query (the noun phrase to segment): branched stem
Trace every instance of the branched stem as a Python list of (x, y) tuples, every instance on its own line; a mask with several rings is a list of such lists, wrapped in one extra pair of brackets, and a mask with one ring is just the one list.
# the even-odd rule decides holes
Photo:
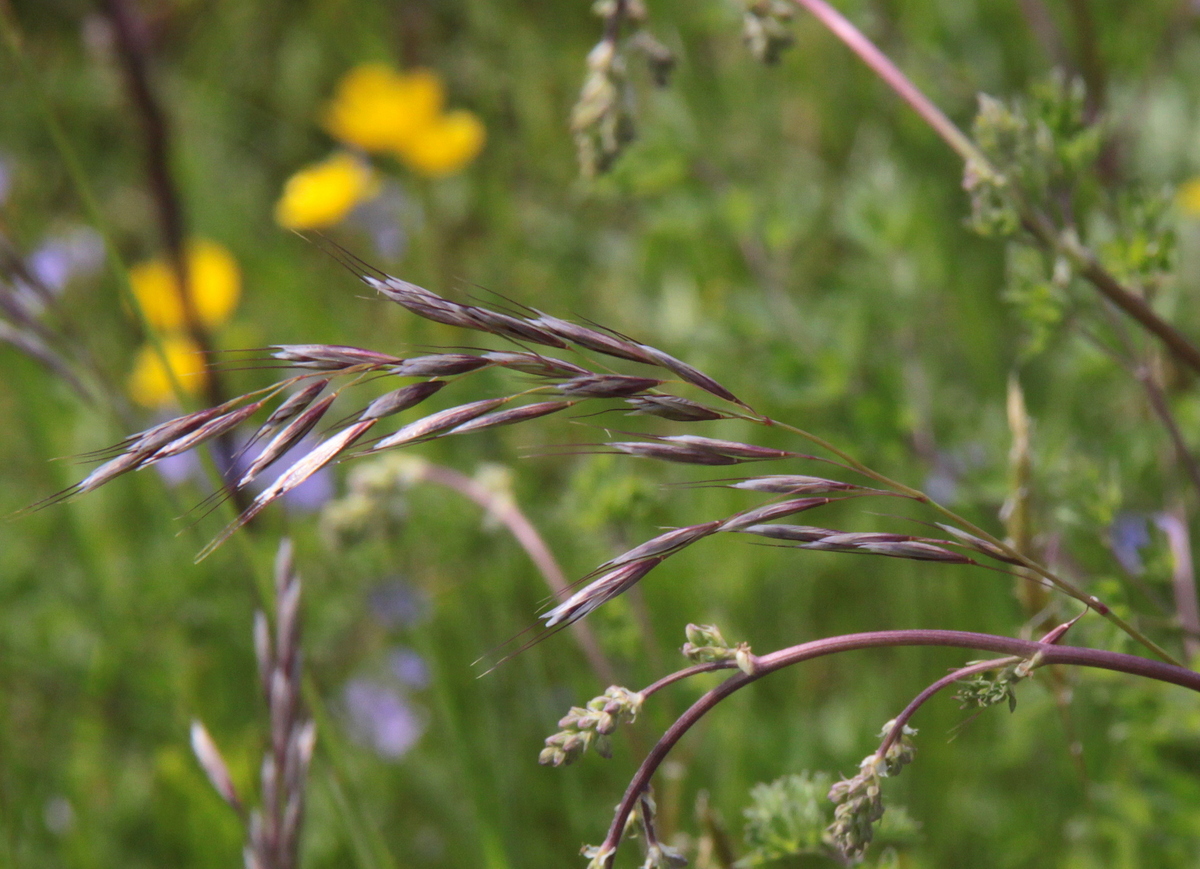
[(702, 663), (674, 672), (656, 681), (639, 693), (644, 697), (648, 697), (676, 682), (704, 673), (736, 668), (737, 664), (733, 660)]
[(1018, 663), (1023, 659), (1013, 656), (978, 662), (955, 670), (928, 686), (915, 697), (895, 719), (891, 728), (876, 753), (876, 757), (883, 759), (889, 748), (901, 737), (904, 727), (920, 707), (942, 689), (956, 682), (978, 674), (1007, 667)]
[(752, 673), (739, 672), (712, 689), (700, 698), (670, 726), (646, 757), (632, 779), (616, 811), (613, 822), (597, 853), (604, 855), (604, 866), (611, 866), (627, 820), (638, 800), (648, 787), (654, 773), (684, 734), (722, 700), (766, 675), (800, 662), (843, 652), (877, 647), (940, 646), (974, 649), (1027, 659), (1037, 656), (1040, 665), (1073, 665), (1112, 670), (1181, 686), (1200, 693), (1200, 674), (1182, 667), (1122, 653), (1093, 649), (1057, 645), (973, 632), (916, 629), (851, 634), (808, 642), (761, 656), (752, 656)]

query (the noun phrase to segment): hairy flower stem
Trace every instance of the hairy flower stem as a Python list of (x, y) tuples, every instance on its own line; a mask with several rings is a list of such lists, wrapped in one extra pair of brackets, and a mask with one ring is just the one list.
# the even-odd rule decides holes
[[(1200, 348), (1154, 312), (1148, 303), (1106, 270), (1092, 251), (1080, 242), (1074, 232), (1058, 230), (1046, 216), (1032, 208), (1017, 196), (1017, 204), (1023, 226), (1048, 250), (1066, 258), (1080, 275), (1090, 282), (1098, 292), (1160, 340), (1176, 358), (1194, 370), (1200, 372)], [(1000, 174), (978, 147), (907, 78), (902, 71), (851, 23), (824, 0), (793, 0), (796, 4), (808, 11), (854, 52), (932, 128), (968, 165), (976, 167), (984, 174)]]
[[(725, 698), (762, 677), (797, 663), (837, 653), (877, 647), (941, 646), (981, 650), (1026, 659), (1038, 658), (1038, 665), (1072, 665), (1111, 670), (1182, 686), (1200, 693), (1200, 674), (1182, 667), (1127, 654), (1093, 649), (1057, 645), (973, 632), (916, 629), (851, 634), (804, 643), (761, 656), (751, 656), (751, 673), (739, 672), (702, 696), (670, 726), (644, 760), (632, 779), (616, 811), (612, 825), (597, 852), (604, 867), (611, 867), (627, 820), (657, 769), (686, 732)], [(731, 662), (722, 666), (732, 669), (738, 665)], [(694, 674), (699, 668), (688, 668)]]
[(1003, 541), (936, 501), (926, 494), (878, 472), (859, 461), (849, 454), (820, 437), (797, 427), (763, 416), (741, 414), (741, 418), (767, 426), (787, 430), (830, 452), (854, 470), (899, 494), (926, 505), (963, 530), (978, 537), (992, 545), (1019, 564), (1037, 574), (1056, 588), (1095, 611), (1131, 638), (1168, 663), (1181, 666), (1181, 662), (1152, 640), (1113, 612), (1097, 598), (1084, 592), (1072, 583), (1060, 577), (1035, 560), (1016, 550)]

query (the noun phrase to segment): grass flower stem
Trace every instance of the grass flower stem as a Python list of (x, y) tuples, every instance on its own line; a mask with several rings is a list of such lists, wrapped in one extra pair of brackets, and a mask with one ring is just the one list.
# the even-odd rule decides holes
[(1168, 663), (1181, 667), (1181, 662), (1135, 627), (1113, 612), (1096, 597), (1088, 594), (1035, 560), (1019, 552), (1003, 541), (933, 499), (925, 493), (890, 478), (874, 470), (822, 438), (797, 427), (762, 416), (742, 415), (744, 419), (789, 431), (830, 452), (854, 470), (901, 495), (928, 506), (955, 525), (992, 545), (1019, 564), (1037, 574), (1058, 589), (1096, 612), (1134, 640)]
[[(309, 779), (314, 780), (320, 775), (357, 860), (356, 865), (365, 869), (397, 869), (398, 865), (388, 848), (377, 824), (373, 823), (368, 812), (359, 801), (350, 796), (354, 791), (350, 784), (354, 778), (349, 765), (349, 752), (341, 725), (329, 708), (327, 694), (318, 683), (311, 668), (305, 667), (300, 670), (300, 695), (320, 734), (315, 756), (325, 761), (319, 768), (314, 764)], [(240, 550), (232, 560), (250, 572), (257, 608), (272, 611), (276, 606), (276, 591), (273, 566), (275, 551), (268, 557), (250, 534), (236, 534), (234, 545)], [(225, 506), (231, 516), (237, 516), (237, 509), (232, 504)]]
[[(1100, 668), (1178, 685), (1200, 693), (1200, 674), (1182, 667), (1129, 654), (1086, 648), (1065, 646), (980, 633), (946, 630), (913, 629), (850, 634), (812, 641), (760, 656), (751, 656), (749, 672), (739, 672), (704, 694), (669, 727), (647, 755), (631, 780), (616, 810), (612, 824), (597, 852), (597, 865), (611, 867), (628, 818), (649, 786), (652, 776), (684, 734), (720, 702), (742, 688), (773, 672), (807, 660), (861, 649), (885, 647), (941, 646), (971, 649), (1003, 654), (1021, 659), (1037, 658), (1038, 665), (1067, 665)], [(738, 664), (728, 661), (710, 669), (734, 669)], [(683, 671), (691, 675), (702, 671), (694, 666)]]

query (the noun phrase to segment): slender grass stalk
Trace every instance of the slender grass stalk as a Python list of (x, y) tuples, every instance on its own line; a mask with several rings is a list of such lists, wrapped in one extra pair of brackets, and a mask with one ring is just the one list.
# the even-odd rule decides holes
[(995, 547), (1016, 563), (1032, 571), (1061, 591), (1095, 611), (1123, 632), (1166, 662), (1182, 666), (1181, 662), (1135, 627), (1113, 612), (1095, 596), (1088, 594), (1032, 558), (1015, 550), (1005, 542), (934, 500), (923, 492), (892, 479), (874, 470), (822, 438), (802, 429), (764, 417), (745, 415), (745, 419), (793, 432), (836, 456), (850, 467), (883, 486), (929, 507), (953, 524)]

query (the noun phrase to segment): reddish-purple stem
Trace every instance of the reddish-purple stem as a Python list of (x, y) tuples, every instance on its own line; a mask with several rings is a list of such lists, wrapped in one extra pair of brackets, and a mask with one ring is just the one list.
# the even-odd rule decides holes
[(1056, 645), (980, 633), (945, 630), (914, 629), (851, 634), (804, 643), (765, 655), (752, 657), (754, 672), (734, 675), (702, 696), (670, 726), (646, 757), (632, 779), (618, 807), (611, 827), (600, 848), (607, 867), (611, 865), (627, 820), (637, 801), (647, 788), (654, 773), (684, 734), (723, 699), (763, 676), (800, 662), (837, 653), (875, 647), (942, 646), (982, 650), (1027, 659), (1039, 654), (1042, 665), (1073, 665), (1113, 670), (1178, 685), (1200, 692), (1200, 673), (1177, 666), (1128, 654), (1085, 648)]
[(876, 757), (883, 758), (894, 743), (899, 739), (904, 727), (919, 708), (933, 696), (948, 685), (977, 674), (1006, 667), (1019, 662), (1021, 658), (1015, 656), (979, 662), (955, 670), (928, 686), (910, 702), (894, 720), (891, 728), (876, 753)]
[(980, 159), (982, 155), (972, 141), (930, 100), (915, 86), (899, 68), (846, 18), (823, 0), (793, 0), (816, 18), (849, 48), (893, 90), (913, 108), (930, 126), (964, 161), (970, 162)]

